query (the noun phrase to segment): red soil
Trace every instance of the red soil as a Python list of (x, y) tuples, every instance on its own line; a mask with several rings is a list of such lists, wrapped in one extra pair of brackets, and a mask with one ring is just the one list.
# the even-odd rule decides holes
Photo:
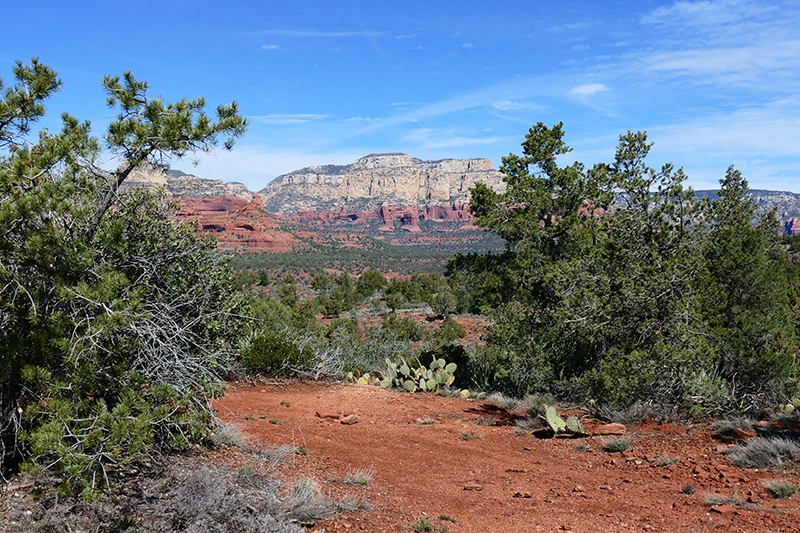
[[(627, 429), (633, 447), (625, 453), (608, 453), (602, 450), (601, 437), (539, 439), (528, 433), (515, 437), (515, 420), (526, 415), (503, 410), (488, 402), (416, 393), (393, 392), (367, 385), (282, 382), (269, 384), (228, 384), (228, 396), (216, 404), (220, 419), (235, 425), (256, 444), (290, 444), (307, 448), (308, 456), (294, 455), (282, 469), (287, 477), (314, 476), (333, 493), (365, 495), (375, 510), (333, 518), (317, 525), (317, 531), (335, 532), (356, 531), (384, 532), (409, 531), (423, 518), (439, 531), (445, 526), (450, 533), (478, 532), (599, 532), (800, 531), (800, 497), (778, 500), (767, 495), (762, 482), (779, 478), (800, 484), (800, 473), (741, 469), (729, 463), (707, 424), (685, 426), (654, 422)], [(341, 485), (341, 480), (361, 468), (375, 473), (367, 488)], [(314, 415), (318, 412), (353, 413), (356, 423), (350, 425)], [(739, 499), (743, 506), (708, 505), (706, 497)], [(493, 425), (479, 425), (476, 421), (491, 415), (498, 421)], [(663, 458), (678, 459), (672, 466), (657, 466)], [(692, 495), (682, 492), (690, 486), (696, 490)]]

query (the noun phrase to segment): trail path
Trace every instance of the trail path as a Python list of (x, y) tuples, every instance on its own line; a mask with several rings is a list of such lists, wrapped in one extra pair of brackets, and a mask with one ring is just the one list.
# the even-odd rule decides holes
[[(303, 446), (309, 454), (293, 456), (281, 470), (286, 477), (310, 476), (320, 480), (331, 493), (365, 495), (374, 507), (374, 511), (342, 516), (315, 525), (328, 533), (359, 531), (382, 532), (410, 532), (423, 518), (439, 532), (444, 527), (450, 533), (513, 532), (740, 532), (800, 532), (800, 495), (784, 500), (772, 499), (765, 491), (762, 481), (782, 478), (800, 484), (800, 474), (742, 469), (729, 463), (707, 425), (685, 426), (653, 423), (628, 428), (633, 448), (623, 453), (606, 453), (599, 437), (539, 439), (530, 434), (516, 435), (515, 420), (525, 414), (505, 411), (488, 402), (426, 394), (408, 394), (365, 385), (286, 382), (272, 385), (229, 384), (228, 396), (216, 404), (220, 418), (235, 425), (255, 443)], [(360, 469), (374, 472), (367, 487), (346, 486), (340, 481)], [(744, 506), (720, 505), (713, 508), (705, 501), (708, 497), (737, 498)], [(352, 415), (351, 424), (316, 416), (316, 412)], [(490, 416), (496, 419), (495, 425), (479, 424)], [(674, 465), (658, 466), (668, 459), (678, 460)]]

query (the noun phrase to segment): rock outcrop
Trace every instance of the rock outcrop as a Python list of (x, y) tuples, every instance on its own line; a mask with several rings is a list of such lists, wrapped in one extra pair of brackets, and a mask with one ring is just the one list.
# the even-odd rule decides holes
[(503, 190), (504, 184), (501, 173), (493, 169), (491, 162), (487, 159), (423, 161), (404, 154), (372, 154), (355, 161), (352, 165), (336, 166), (307, 167), (278, 177), (260, 191), (265, 207), (269, 212), (291, 217), (301, 212), (339, 211), (343, 209), (358, 212), (378, 211), (385, 206), (425, 209), (431, 206), (467, 205), (469, 200), (469, 188), (480, 182), (498, 191)]
[(210, 233), (220, 242), (220, 249), (238, 252), (285, 253), (291, 251), (300, 245), (300, 241), (292, 234), (282, 230), (277, 222), (264, 211), (260, 197), (256, 194), (249, 200), (233, 196), (206, 198), (181, 198), (179, 202), (181, 207), (177, 215), (178, 220), (197, 220), (197, 233)]
[(170, 197), (177, 198), (193, 198), (233, 196), (249, 200), (253, 197), (253, 193), (248, 190), (245, 184), (233, 182), (229, 183), (222, 180), (215, 180), (202, 178), (176, 170), (171, 170), (166, 173), (151, 164), (143, 164), (132, 171), (121, 187), (121, 192), (139, 188), (150, 190), (163, 188)]

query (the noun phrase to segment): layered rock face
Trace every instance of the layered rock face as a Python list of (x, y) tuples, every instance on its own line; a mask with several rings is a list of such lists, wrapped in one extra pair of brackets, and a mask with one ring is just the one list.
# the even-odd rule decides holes
[(290, 252), (301, 243), (295, 236), (282, 230), (274, 219), (265, 212), (259, 196), (255, 194), (251, 200), (231, 196), (198, 198), (181, 198), (179, 202), (181, 207), (177, 215), (178, 220), (198, 220), (198, 233), (210, 233), (220, 242), (220, 249), (238, 252), (254, 252), (283, 253)]
[(289, 252), (299, 244), (299, 240), (294, 236), (280, 229), (275, 220), (265, 212), (260, 198), (249, 191), (243, 183), (227, 183), (221, 180), (204, 179), (177, 171), (163, 172), (152, 165), (142, 165), (134, 170), (122, 185), (121, 192), (129, 191), (138, 188), (149, 190), (163, 188), (167, 194), (178, 201), (180, 209), (176, 216), (177, 220), (198, 220), (197, 233), (210, 233), (220, 242), (220, 249), (239, 252), (267, 252), (278, 253)]
[(458, 205), (467, 205), (469, 200), (469, 188), (480, 182), (498, 191), (503, 190), (502, 174), (494, 169), (489, 159), (423, 161), (404, 154), (395, 153), (391, 154), (372, 154), (355, 161), (352, 165), (336, 166), (308, 167), (278, 177), (259, 192), (263, 199), (265, 207), (269, 212), (291, 217), (301, 212), (339, 211), (343, 209), (354, 212), (378, 211), (384, 206), (425, 209), (431, 206)]
[(149, 164), (143, 164), (132, 171), (121, 187), (121, 192), (137, 188), (152, 190), (162, 187), (170, 197), (177, 198), (190, 198), (213, 197), (233, 196), (249, 200), (253, 197), (253, 193), (248, 190), (246, 184), (201, 178), (175, 170), (171, 170), (166, 173)]

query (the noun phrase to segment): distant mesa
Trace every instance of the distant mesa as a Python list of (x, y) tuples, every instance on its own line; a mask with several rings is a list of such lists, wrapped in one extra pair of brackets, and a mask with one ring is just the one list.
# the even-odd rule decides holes
[[(122, 186), (124, 190), (139, 187), (150, 189), (161, 187), (181, 204), (180, 219), (197, 219), (199, 230), (216, 235), (222, 248), (241, 251), (284, 252), (298, 248), (302, 239), (313, 238), (314, 232), (331, 229), (356, 244), (358, 235), (367, 235), (392, 245), (417, 246), (439, 251), (502, 249), (502, 239), (475, 227), (469, 207), (470, 188), (479, 182), (501, 193), (506, 188), (502, 176), (488, 159), (449, 159), (425, 161), (400, 153), (368, 154), (349, 165), (310, 166), (279, 176), (256, 194), (248, 190), (244, 184), (202, 178), (176, 170), (165, 173), (152, 166), (145, 165), (135, 170)], [(800, 235), (800, 194), (759, 190), (751, 190), (760, 213), (774, 208), (787, 233)], [(309, 230), (298, 233), (282, 229), (286, 223), (303, 223)], [(698, 196), (716, 196), (716, 191), (697, 191)]]
[(424, 161), (399, 153), (371, 154), (361, 158), (349, 165), (340, 166), (332, 165), (307, 167), (278, 177), (259, 192), (268, 212), (289, 216), (304, 212), (335, 211), (343, 210), (357, 212), (377, 211), (386, 206), (423, 209), (430, 206), (467, 205), (469, 201), (469, 188), (479, 182), (499, 191), (504, 190), (505, 184), (502, 180), (502, 174), (493, 168), (491, 161), (487, 159), (447, 159), (435, 161)]
[(149, 189), (163, 188), (172, 198), (195, 198), (225, 196), (232, 196), (249, 200), (253, 198), (253, 193), (247, 189), (246, 185), (241, 183), (202, 178), (176, 170), (170, 170), (166, 173), (151, 164), (143, 164), (132, 171), (121, 187), (122, 191), (138, 188)]

